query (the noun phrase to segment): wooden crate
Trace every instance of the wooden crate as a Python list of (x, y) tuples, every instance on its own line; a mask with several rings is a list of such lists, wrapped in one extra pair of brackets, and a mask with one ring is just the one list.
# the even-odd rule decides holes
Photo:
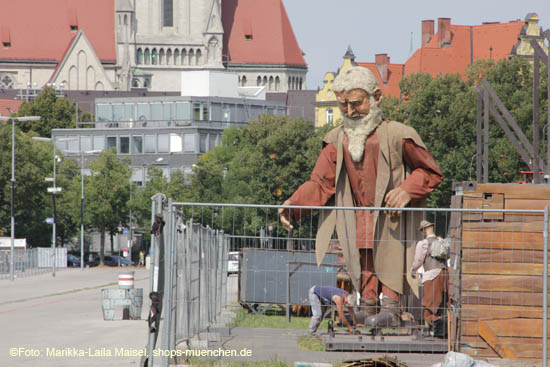
[[(449, 344), (453, 350), (464, 352), (476, 358), (498, 357), (511, 359), (538, 360), (542, 358), (543, 266), (544, 256), (544, 213), (508, 213), (504, 212), (482, 213), (469, 212), (451, 214), (450, 235), (453, 239), (452, 253), (457, 266), (451, 266), (451, 296), (453, 304), (459, 307), (450, 316)], [(496, 184), (456, 185), (451, 207), (473, 209), (541, 209), (550, 204), (550, 187), (541, 185)]]

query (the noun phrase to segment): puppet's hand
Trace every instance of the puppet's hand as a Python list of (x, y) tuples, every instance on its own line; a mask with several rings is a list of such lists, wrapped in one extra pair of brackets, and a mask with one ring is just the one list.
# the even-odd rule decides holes
[[(283, 227), (290, 231), (291, 230), (293, 230), (293, 225), (291, 224), (290, 215), (290, 209), (288, 208), (279, 208), (278, 211), (280, 217), (281, 223)], [(286, 200), (283, 204), (284, 205), (292, 205), (292, 203), (290, 200)]]
[[(393, 208), (403, 208), (408, 205), (411, 200), (410, 195), (406, 191), (399, 187), (397, 187), (388, 192), (385, 197), (386, 207)], [(402, 211), (393, 210), (389, 212), (392, 215), (400, 215)]]

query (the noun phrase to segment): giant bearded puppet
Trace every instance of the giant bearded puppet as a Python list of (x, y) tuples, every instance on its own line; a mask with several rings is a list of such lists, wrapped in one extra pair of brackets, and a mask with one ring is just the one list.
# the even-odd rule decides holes
[[(368, 210), (327, 210), (321, 212), (319, 229), (316, 238), (316, 248), (317, 262), (321, 263), (335, 228), (343, 253), (345, 263), (355, 289), (360, 292), (367, 316), (366, 323), (370, 327), (399, 326), (400, 295), (418, 294), (418, 283), (408, 273), (413, 261), (417, 236), (416, 229), (422, 219), (422, 213), (402, 212), (397, 208), (423, 206), (425, 197), (444, 179), (441, 172), (416, 131), (411, 127), (398, 122), (383, 120), (381, 107), (382, 95), (377, 80), (368, 69), (356, 66), (345, 70), (336, 77), (332, 88), (343, 116), (343, 124), (330, 131), (323, 139), (323, 147), (309, 180), (300, 187), (283, 205), (313, 206), (332, 205), (339, 207), (384, 207), (393, 208), (386, 211)], [(301, 215), (299, 210), (280, 209), (281, 223), (288, 229), (292, 229), (292, 220), (299, 220)]]

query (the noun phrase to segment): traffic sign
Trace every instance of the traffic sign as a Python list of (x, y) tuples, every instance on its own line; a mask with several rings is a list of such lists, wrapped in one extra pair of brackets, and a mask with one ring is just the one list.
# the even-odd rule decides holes
[(62, 188), (60, 187), (48, 187), (47, 190), (48, 193), (57, 193), (61, 192)]
[(46, 218), (45, 222), (48, 224), (52, 224), (54, 223), (54, 219), (53, 217), (50, 217)]
[(129, 233), (127, 228), (123, 228), (122, 233), (126, 235)]
[(52, 177), (45, 177), (45, 182), (54, 182), (54, 178)]

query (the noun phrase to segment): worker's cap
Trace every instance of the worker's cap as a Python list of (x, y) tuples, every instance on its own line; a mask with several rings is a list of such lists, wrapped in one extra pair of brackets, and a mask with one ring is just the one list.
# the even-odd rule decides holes
[(434, 226), (434, 224), (426, 220), (422, 220), (418, 229), (420, 231), (421, 231), (428, 227), (433, 226)]

